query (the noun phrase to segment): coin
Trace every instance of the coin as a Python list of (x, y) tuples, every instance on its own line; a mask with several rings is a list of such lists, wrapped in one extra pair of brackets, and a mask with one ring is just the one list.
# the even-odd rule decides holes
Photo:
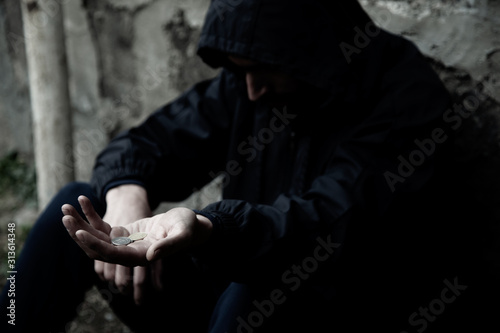
[(117, 245), (126, 245), (131, 243), (133, 241), (130, 238), (126, 237), (116, 237), (111, 240), (112, 244)]
[(141, 232), (137, 232), (139, 233), (135, 233), (127, 237), (133, 241), (141, 240), (145, 238), (147, 235), (147, 233)]

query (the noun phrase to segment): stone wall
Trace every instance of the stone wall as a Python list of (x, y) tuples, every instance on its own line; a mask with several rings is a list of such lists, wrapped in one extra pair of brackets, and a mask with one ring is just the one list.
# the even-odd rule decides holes
[(0, 1), (0, 71), (2, 78), (0, 82), (0, 131), (2, 134), (0, 137), (0, 156), (4, 156), (7, 151), (18, 151), (25, 154), (33, 155), (33, 148), (31, 130), (31, 119), (26, 58), (23, 40), (23, 30), (20, 7), (18, 1)]

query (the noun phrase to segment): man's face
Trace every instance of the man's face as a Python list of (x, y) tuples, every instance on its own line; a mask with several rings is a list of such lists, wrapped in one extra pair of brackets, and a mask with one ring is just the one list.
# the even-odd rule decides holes
[(246, 84), (248, 97), (250, 101), (258, 102), (263, 102), (272, 106), (282, 106), (295, 100), (300, 92), (301, 82), (289, 75), (273, 68), (250, 60), (229, 55), (228, 58), (233, 68), (244, 77)]

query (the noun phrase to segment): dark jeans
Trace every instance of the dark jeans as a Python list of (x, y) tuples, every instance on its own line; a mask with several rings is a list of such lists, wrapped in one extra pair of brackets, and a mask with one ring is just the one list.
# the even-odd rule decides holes
[[(136, 332), (218, 332), (282, 332), (293, 329), (312, 332), (331, 331), (324, 327), (324, 322), (329, 321), (328, 308), (311, 293), (298, 293), (284, 305), (272, 305), (268, 302), (271, 289), (226, 282), (206, 273), (193, 263), (190, 257), (183, 255), (165, 261), (164, 291), (160, 293), (150, 290), (145, 306), (135, 306), (131, 297), (120, 294), (113, 285), (99, 280), (94, 271), (93, 263), (70, 237), (61, 221), (62, 217), (61, 206), (66, 203), (72, 204), (83, 216), (76, 198), (82, 194), (90, 198), (97, 212), (102, 216), (106, 206), (96, 198), (87, 183), (71, 183), (60, 191), (37, 220), (16, 263), (15, 298), (9, 298), (7, 294), (8, 283), (4, 289), (0, 299), (1, 313), (0, 332), (65, 332), (66, 326), (82, 308), (85, 292), (95, 284), (120, 319)], [(11, 299), (15, 299), (16, 312), (15, 326), (8, 324), (7, 308)], [(91, 320), (92, 314), (87, 312), (85, 318)]]

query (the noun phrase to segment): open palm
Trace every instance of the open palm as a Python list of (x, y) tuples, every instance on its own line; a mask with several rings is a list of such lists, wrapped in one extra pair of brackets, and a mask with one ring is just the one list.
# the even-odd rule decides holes
[[(204, 219), (200, 220), (192, 210), (185, 208), (174, 208), (165, 213), (156, 215), (150, 218), (142, 219), (122, 227), (112, 227), (101, 219), (94, 209), (89, 199), (81, 195), (78, 200), (89, 223), (84, 220), (72, 205), (66, 204), (61, 208), (64, 214), (63, 222), (70, 235), (75, 241), (86, 253), (91, 258), (107, 262), (128, 266), (144, 266), (149, 262), (201, 244), (207, 240), (211, 232), (211, 224)], [(112, 237), (127, 236), (137, 232), (144, 232), (148, 235), (142, 240), (134, 242), (126, 246), (116, 246), (111, 243)]]

